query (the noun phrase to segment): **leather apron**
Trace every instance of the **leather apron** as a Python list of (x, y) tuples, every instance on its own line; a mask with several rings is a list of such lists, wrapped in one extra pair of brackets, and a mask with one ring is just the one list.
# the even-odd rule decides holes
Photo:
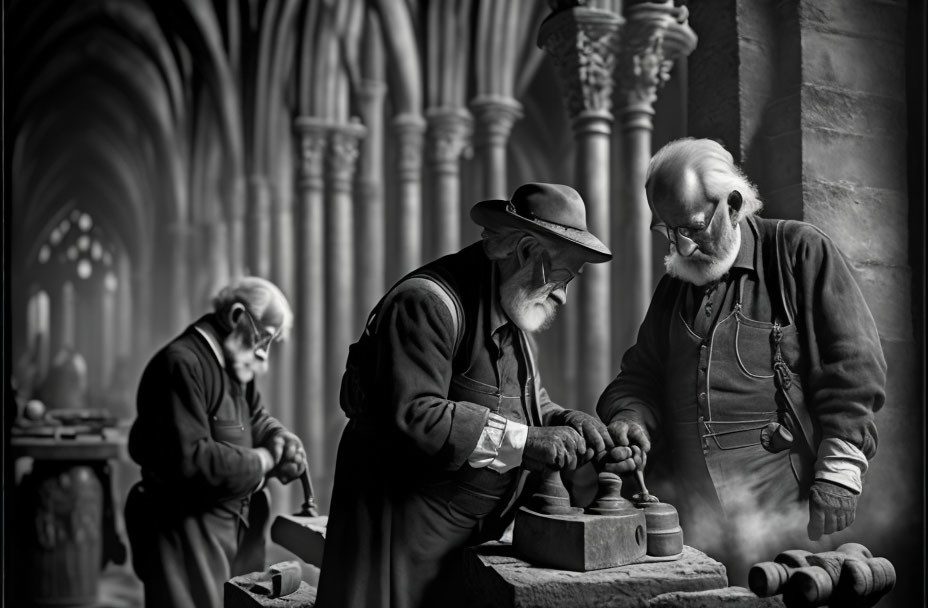
[[(665, 419), (669, 421), (671, 447), (679, 488), (677, 500), (684, 529), (694, 532), (712, 522), (720, 525), (719, 515), (728, 520), (748, 514), (755, 517), (760, 513), (794, 512), (809, 490), (801, 461), (804, 443), (784, 399), (779, 396), (774, 366), (789, 373), (788, 398), (795, 401), (803, 399), (800, 378), (783, 364), (782, 351), (798, 352), (798, 333), (794, 325), (786, 326), (748, 318), (742, 310), (745, 273), (737, 283), (733, 309), (721, 316), (705, 338), (696, 334), (684, 318), (685, 290), (681, 290), (672, 312), (667, 370), (668, 380)], [(778, 424), (794, 431), (792, 444), (770, 445), (770, 433), (778, 429)], [(758, 268), (760, 282), (763, 286), (763, 270)]]

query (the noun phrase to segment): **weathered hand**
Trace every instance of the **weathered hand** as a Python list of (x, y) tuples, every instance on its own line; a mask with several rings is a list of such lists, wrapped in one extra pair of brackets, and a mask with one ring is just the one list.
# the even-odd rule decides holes
[(271, 471), (271, 475), (277, 477), (282, 483), (287, 484), (300, 476), (305, 468), (306, 464), (306, 455), (300, 438), (289, 431), (283, 431), (276, 434), (271, 441), (272, 449), (277, 448), (279, 456), (275, 468)]
[(824, 534), (830, 534), (841, 530), (851, 525), (855, 519), (859, 495), (842, 486), (821, 480), (815, 480), (811, 487), (809, 497), (809, 510), (810, 516), (807, 531), (810, 540), (817, 540)]
[(614, 447), (614, 443), (604, 423), (594, 416), (578, 410), (563, 410), (555, 415), (552, 420), (552, 424), (557, 425), (568, 426), (576, 430), (584, 439), (587, 448), (580, 464), (584, 463)]
[(529, 427), (523, 454), (523, 464), (528, 468), (535, 471), (556, 470), (570, 470), (576, 468), (578, 459), (584, 456), (587, 450), (585, 440), (574, 428), (565, 426), (548, 426), (546, 427)]
[(626, 473), (639, 469), (643, 469), (647, 460), (647, 453), (651, 447), (649, 435), (643, 425), (633, 421), (615, 420), (606, 427), (614, 442), (617, 447), (610, 452), (610, 457), (606, 459), (604, 470), (618, 474)]

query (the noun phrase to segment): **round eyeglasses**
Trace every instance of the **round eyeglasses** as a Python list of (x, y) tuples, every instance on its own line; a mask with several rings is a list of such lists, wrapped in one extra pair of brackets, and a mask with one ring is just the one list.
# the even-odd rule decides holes
[(243, 304), (243, 309), (247, 316), (252, 326), (253, 331), (253, 335), (252, 339), (254, 352), (256, 357), (261, 360), (265, 360), (268, 358), (271, 345), (279, 333), (279, 330), (269, 333), (262, 333), (258, 328), (252, 315)]
[(688, 257), (694, 253), (699, 247), (697, 243), (692, 238), (704, 232), (712, 225), (719, 210), (722, 206), (722, 200), (716, 206), (707, 222), (703, 225), (698, 227), (692, 226), (685, 226), (671, 227), (661, 222), (652, 225), (651, 230), (659, 233), (666, 237), (668, 240), (682, 256)]

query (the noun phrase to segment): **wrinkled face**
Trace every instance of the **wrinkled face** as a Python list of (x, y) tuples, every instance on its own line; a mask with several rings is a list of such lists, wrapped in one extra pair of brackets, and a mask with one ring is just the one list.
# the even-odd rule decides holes
[(650, 197), (653, 215), (651, 229), (669, 240), (669, 253), (664, 260), (666, 271), (672, 276), (697, 285), (703, 285), (719, 279), (731, 268), (740, 247), (740, 228), (732, 222), (732, 211), (726, 198), (716, 201), (708, 200), (703, 196), (701, 187), (694, 180), (684, 178), (679, 187), (666, 189)]
[(531, 333), (545, 330), (552, 324), (560, 307), (567, 303), (567, 285), (581, 271), (584, 261), (573, 252), (552, 247), (545, 249), (538, 248), (533, 255), (527, 258), (519, 269), (500, 285), (500, 299), (503, 310), (513, 323), (523, 331)]
[(246, 309), (242, 309), (234, 326), (223, 342), (223, 348), (226, 359), (226, 366), (230, 368), (239, 381), (245, 384), (251, 381), (257, 376), (266, 373), (268, 366), (267, 361), (270, 345), (277, 336), (279, 329), (269, 325), (259, 326), (251, 315)]

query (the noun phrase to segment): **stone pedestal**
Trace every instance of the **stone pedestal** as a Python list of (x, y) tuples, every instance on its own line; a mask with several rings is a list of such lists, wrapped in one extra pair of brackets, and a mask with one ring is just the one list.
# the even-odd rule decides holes
[(659, 595), (649, 601), (648, 608), (783, 608), (784, 604), (780, 596), (765, 598), (758, 597), (750, 591), (742, 587), (724, 587), (726, 588), (705, 591), (689, 592), (673, 592)]
[[(76, 427), (58, 426), (56, 436), (16, 436), (11, 439), (11, 454), (14, 458), (29, 457), (34, 459), (32, 471), (25, 476), (17, 489), (16, 509), (18, 526), (8, 532), (16, 535), (17, 556), (13, 568), (15, 579), (11, 580), (17, 599), (31, 606), (83, 606), (96, 604), (101, 570), (106, 560), (116, 560), (112, 543), (119, 543), (112, 517), (112, 499), (107, 461), (126, 458), (126, 435), (113, 429), (106, 429), (99, 434), (70, 436), (67, 431)], [(119, 547), (122, 551), (120, 559), (125, 559), (125, 547)]]
[[(613, 607), (647, 606), (649, 601), (665, 594), (702, 592), (709, 595), (727, 587), (726, 571), (723, 565), (697, 550), (687, 546), (679, 560), (668, 561), (647, 557), (635, 564), (588, 572), (575, 572), (536, 567), (515, 557), (511, 544), (489, 543), (465, 550), (460, 561), (460, 588), (452, 591), (461, 597), (460, 605), (470, 607), (517, 608), (568, 606), (575, 608), (608, 606)], [(749, 606), (774, 604), (755, 604), (709, 603), (700, 605)], [(747, 592), (755, 600), (759, 599)]]

